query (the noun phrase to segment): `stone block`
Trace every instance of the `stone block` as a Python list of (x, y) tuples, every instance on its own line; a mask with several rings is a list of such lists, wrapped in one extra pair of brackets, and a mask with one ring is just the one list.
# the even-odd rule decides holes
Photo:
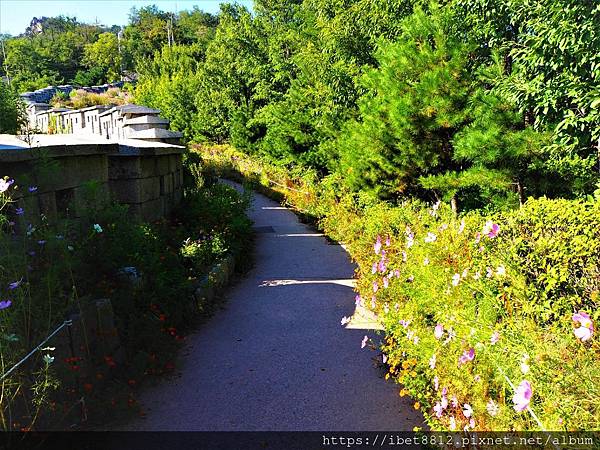
[(181, 169), (182, 167), (182, 155), (180, 154), (171, 154), (170, 156), (169, 154), (170, 168), (170, 172), (175, 172)]
[(142, 158), (138, 156), (126, 156), (112, 155), (108, 157), (108, 178), (112, 180), (117, 179), (142, 178), (142, 166), (141, 162)]
[(163, 199), (161, 198), (156, 198), (156, 199), (144, 202), (140, 204), (140, 218), (145, 221), (154, 221), (159, 219), (164, 216)]
[(163, 182), (164, 188), (163, 190), (164, 194), (172, 194), (174, 191), (174, 179), (175, 177), (173, 173), (169, 173), (169, 174), (164, 175)]
[(42, 180), (39, 182), (46, 188), (50, 188), (54, 190), (59, 190), (77, 187), (91, 180), (102, 182), (106, 182), (108, 178), (108, 162), (105, 155), (90, 155), (84, 156), (57, 158), (58, 165), (56, 169), (52, 170), (48, 173), (46, 181)]
[(142, 203), (159, 198), (160, 194), (160, 181), (159, 177), (153, 177), (149, 178), (136, 178), (128, 179), (110, 180), (109, 185), (111, 193), (115, 199), (120, 202), (129, 204)]
[(57, 215), (57, 210), (55, 194), (53, 190), (52, 192), (42, 193), (37, 196), (38, 202), (38, 207), (39, 211), (45, 215), (50, 218), (55, 218)]
[(143, 178), (153, 177), (153, 176), (157, 175), (156, 162), (154, 158), (150, 156), (128, 155), (110, 155), (108, 158), (108, 175), (109, 179), (120, 179)]
[(210, 303), (214, 300), (215, 294), (215, 288), (211, 285), (206, 286), (201, 286), (197, 288), (194, 295), (195, 299), (197, 305), (200, 310), (204, 309), (204, 304)]
[(157, 175), (165, 175), (171, 172), (170, 161), (170, 157), (173, 155), (160, 155), (162, 156), (157, 156), (155, 157), (156, 165), (156, 171)]
[(114, 315), (111, 303), (109, 299), (98, 299), (95, 303), (97, 314), (97, 320), (96, 339), (100, 342), (99, 349), (102, 354), (112, 354), (118, 350), (120, 346), (120, 342), (116, 326), (114, 320)]
[(82, 214), (85, 208), (106, 203), (110, 197), (109, 187), (107, 182), (99, 183), (92, 188), (85, 186), (80, 186), (74, 189), (73, 190), (73, 199), (71, 204), (69, 207), (76, 217), (80, 217)]
[(176, 188), (173, 194), (173, 196), (175, 204), (176, 204), (180, 203), (183, 197), (183, 192), (182, 188)]

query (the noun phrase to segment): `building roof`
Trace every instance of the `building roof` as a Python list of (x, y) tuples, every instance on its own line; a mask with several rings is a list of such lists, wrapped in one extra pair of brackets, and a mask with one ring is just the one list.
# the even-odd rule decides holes
[(108, 115), (113, 113), (114, 112), (118, 111), (120, 107), (118, 106), (114, 107), (113, 107), (99, 114), (100, 117)]
[(153, 115), (142, 115), (123, 120), (125, 121), (123, 123), (124, 126), (138, 124), (169, 124), (170, 122), (169, 120)]
[(80, 109), (80, 111), (85, 112), (93, 110), (102, 110), (104, 111), (113, 108), (114, 105), (94, 105), (92, 106)]
[(133, 104), (123, 105), (123, 106), (119, 107), (121, 114), (159, 114), (160, 110), (155, 109), (144, 106), (136, 105)]
[(149, 129), (130, 132), (128, 138), (131, 139), (171, 139), (184, 137), (182, 133), (177, 131), (168, 130), (160, 128), (153, 128)]

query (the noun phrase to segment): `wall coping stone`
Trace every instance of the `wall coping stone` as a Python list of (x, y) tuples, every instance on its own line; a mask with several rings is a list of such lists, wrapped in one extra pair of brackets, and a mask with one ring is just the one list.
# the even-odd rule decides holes
[(81, 135), (59, 134), (51, 135), (41, 134), (31, 136), (33, 144), (32, 149), (23, 141), (12, 135), (0, 135), (0, 165), (5, 162), (19, 162), (32, 160), (38, 157), (37, 150), (43, 148), (48, 157), (58, 157), (81, 156), (97, 154), (108, 154), (116, 156), (156, 156), (174, 154), (182, 154), (186, 148), (178, 145), (129, 139), (119, 140), (108, 140), (98, 135)]

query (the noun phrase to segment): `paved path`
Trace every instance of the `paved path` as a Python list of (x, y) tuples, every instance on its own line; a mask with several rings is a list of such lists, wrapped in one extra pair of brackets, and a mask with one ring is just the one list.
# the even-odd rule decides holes
[(254, 268), (226, 292), (224, 310), (220, 311), (194, 335), (188, 337), (181, 366), (181, 377), (166, 380), (146, 390), (140, 400), (148, 415), (127, 425), (130, 430), (192, 430), (229, 431), (344, 430), (348, 431), (411, 430), (415, 426), (422, 426), (422, 419), (408, 398), (398, 397), (399, 386), (383, 381), (381, 370), (374, 367), (372, 360), (376, 352), (360, 348), (361, 338), (370, 331), (345, 329), (340, 324), (340, 317), (352, 315), (354, 307), (354, 295), (349, 283), (355, 269), (344, 250), (338, 245), (331, 245), (313, 229), (300, 223), (293, 213), (261, 195), (255, 194), (253, 206), (249, 212), (257, 230)]

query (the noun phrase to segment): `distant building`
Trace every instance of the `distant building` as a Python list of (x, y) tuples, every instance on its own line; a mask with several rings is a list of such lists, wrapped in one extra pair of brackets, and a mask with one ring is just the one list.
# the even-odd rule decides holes
[[(32, 127), (43, 133), (65, 133), (77, 135), (99, 135), (104, 137), (108, 140), (138, 139), (152, 142), (161, 142), (173, 144), (179, 144), (182, 137), (182, 132), (169, 130), (169, 120), (159, 117), (160, 111), (149, 107), (131, 104), (118, 106), (110, 105), (97, 105), (81, 109), (53, 108), (48, 102), (58, 91), (67, 95), (75, 88), (70, 85), (51, 86), (31, 92), (22, 93), (20, 97), (27, 103), (26, 110)], [(122, 86), (123, 82), (81, 88), (89, 92), (102, 93), (112, 87)]]

